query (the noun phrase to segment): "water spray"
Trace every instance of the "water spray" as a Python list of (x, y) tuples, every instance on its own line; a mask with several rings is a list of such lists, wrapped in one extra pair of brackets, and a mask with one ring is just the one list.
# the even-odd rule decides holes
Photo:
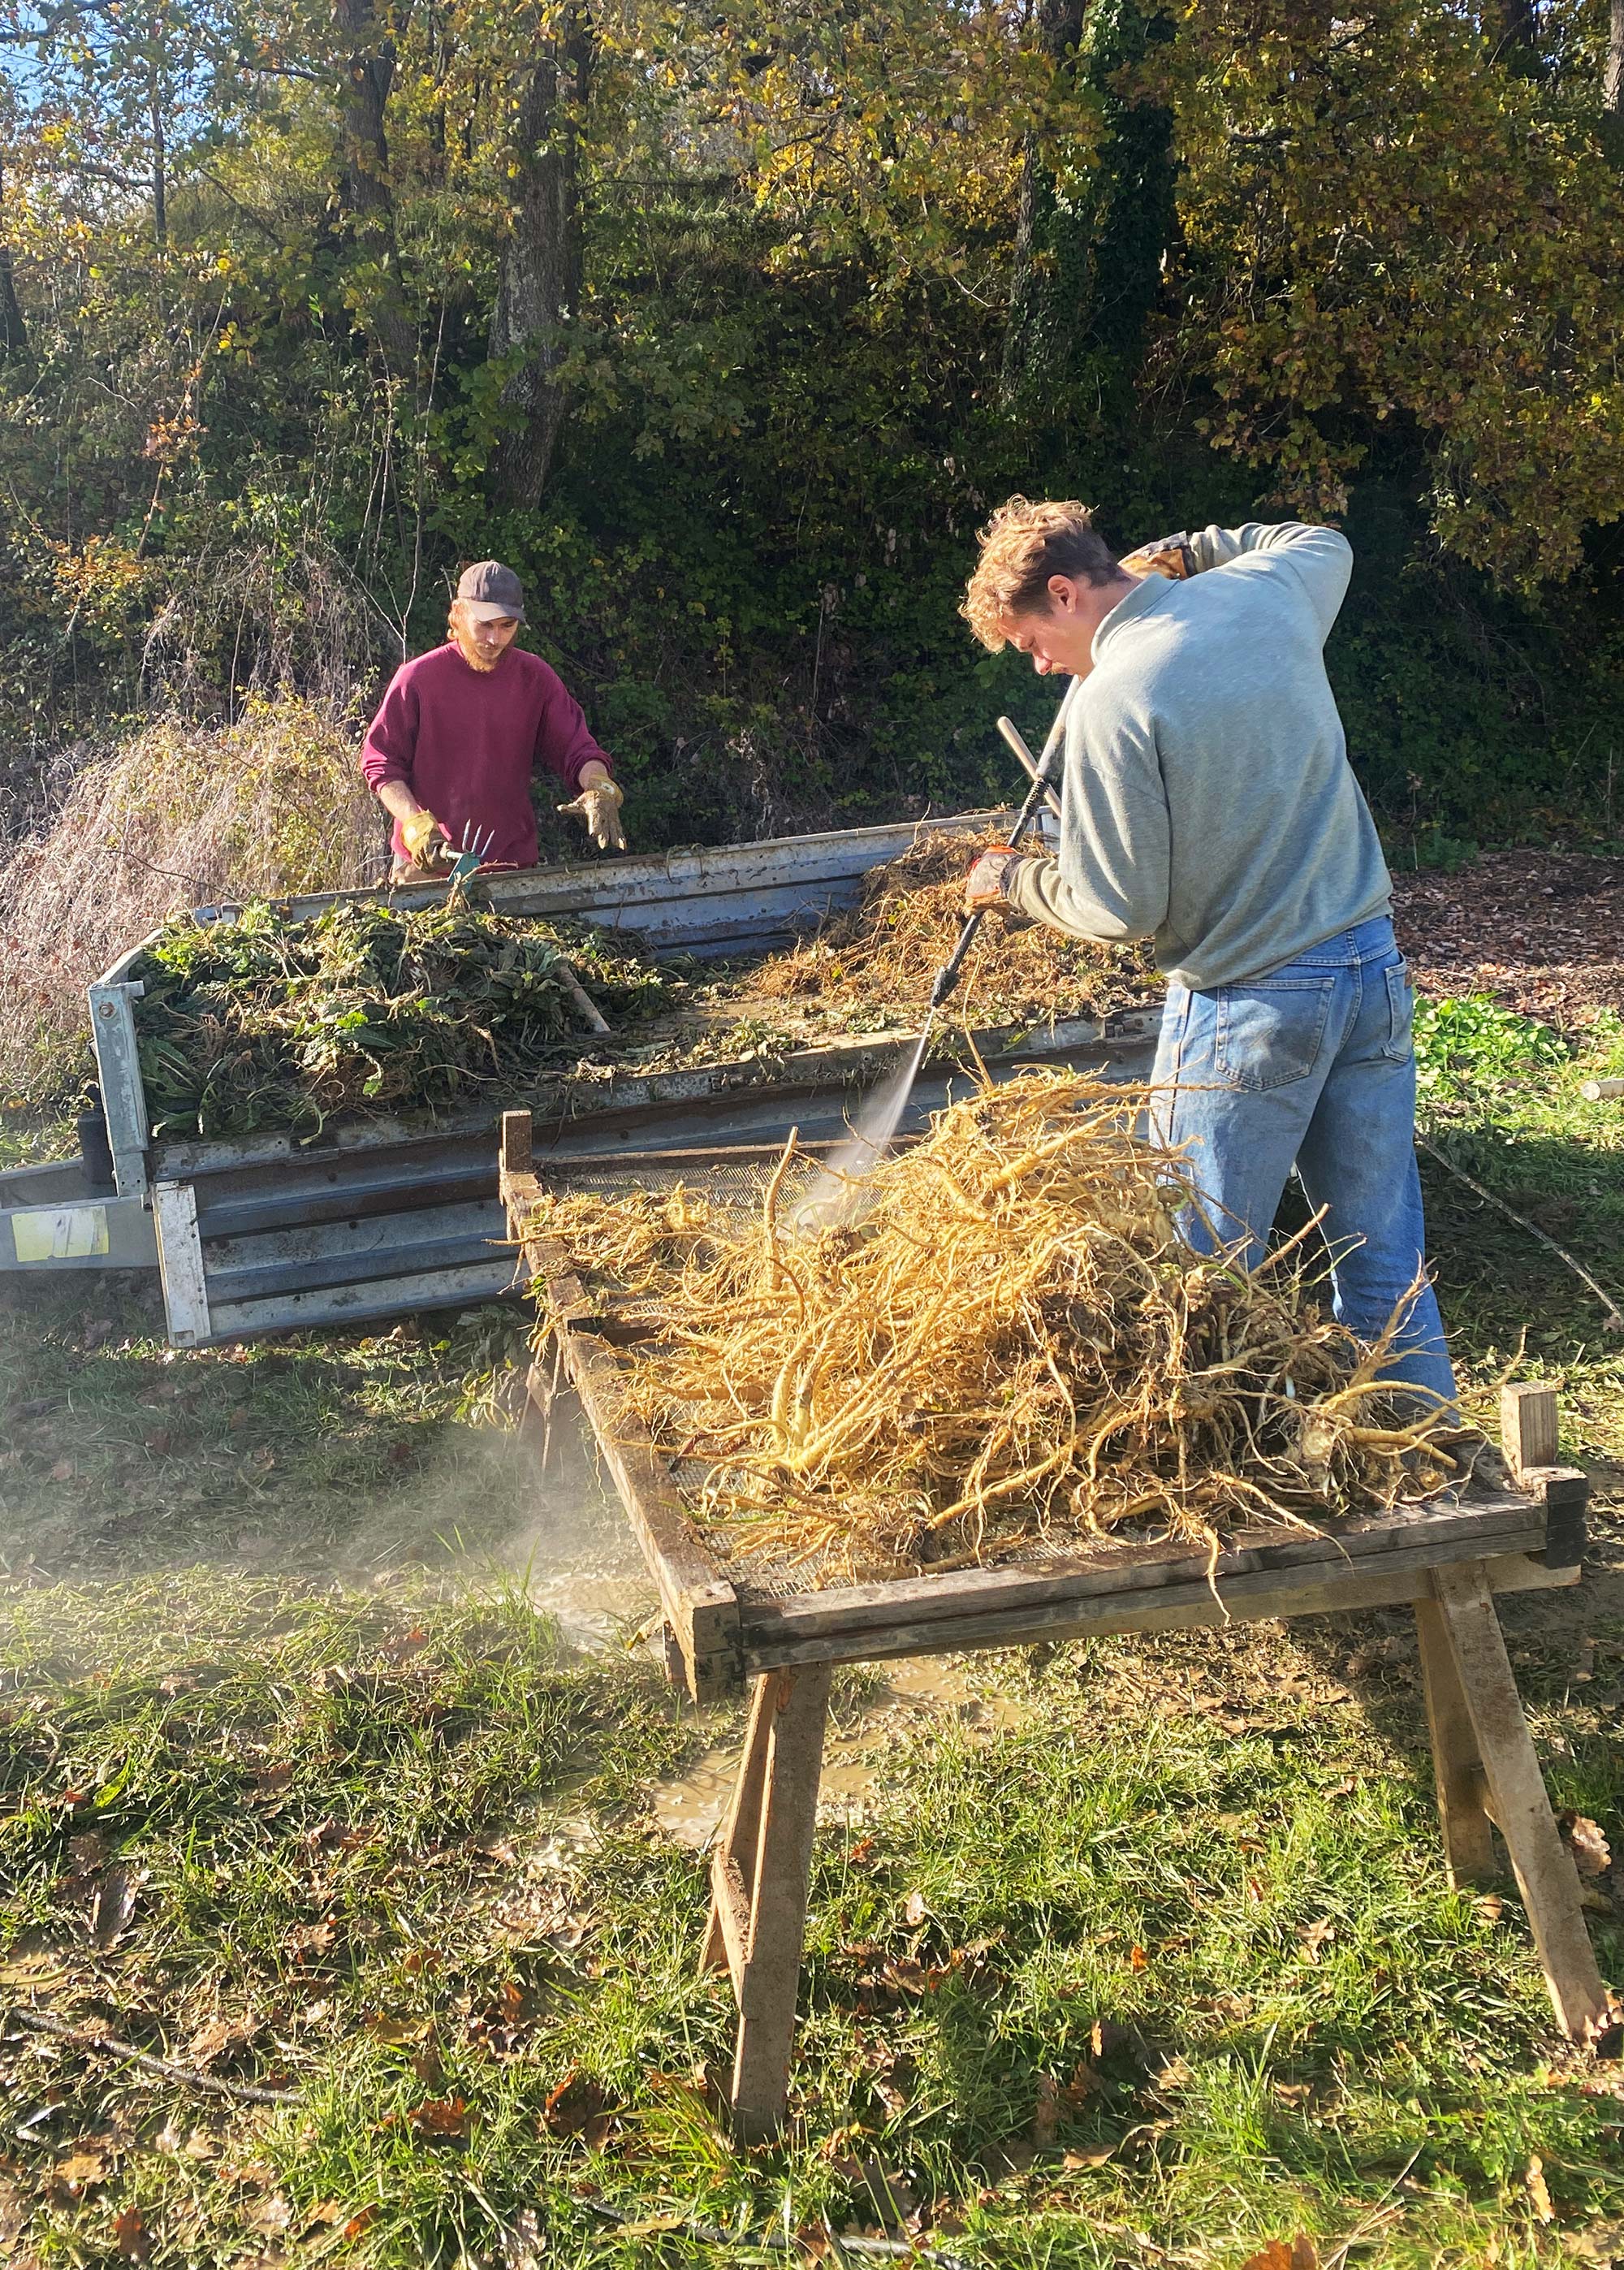
[[(813, 1191), (797, 1211), (794, 1220), (801, 1230), (831, 1227), (861, 1210), (861, 1198), (853, 1190), (887, 1154), (923, 1067), (938, 1013), (956, 988), (987, 909), (967, 913), (952, 952), (934, 980), (923, 1023), (915, 1047), (901, 1071), (870, 1097), (859, 1113), (850, 1140), (829, 1160)], [(1031, 786), (1002, 849), (1014, 849), (1036, 820), (1041, 808), (1059, 811), (1054, 786), (1060, 771), (1067, 717), (1080, 679), (1073, 679), (1058, 708), (1040, 759), (1034, 761), (1015, 726), (1006, 718), (999, 718), (997, 728), (1031, 776)]]

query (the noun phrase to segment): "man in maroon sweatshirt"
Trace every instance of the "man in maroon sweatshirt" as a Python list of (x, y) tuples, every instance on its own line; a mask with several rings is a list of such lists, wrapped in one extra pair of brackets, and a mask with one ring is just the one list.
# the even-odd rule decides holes
[(601, 849), (625, 849), (627, 839), (619, 817), (622, 795), (578, 705), (546, 662), (511, 643), (524, 616), (522, 586), (515, 572), (493, 560), (471, 566), (462, 575), (449, 616), (448, 642), (399, 668), (367, 734), (360, 760), (367, 781), (394, 820), (392, 880), (429, 880), (453, 863), (465, 837), (491, 835), (486, 863), (526, 868), (538, 863), (538, 842), (529, 782), (540, 766), (562, 780), (575, 799), (558, 808), (582, 820), (591, 840)]

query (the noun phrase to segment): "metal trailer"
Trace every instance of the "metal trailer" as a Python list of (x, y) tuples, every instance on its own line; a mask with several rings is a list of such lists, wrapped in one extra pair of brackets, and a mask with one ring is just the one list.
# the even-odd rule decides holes
[[(142, 941), (88, 989), (108, 1153), (0, 1174), (0, 1271), (158, 1267), (172, 1343), (193, 1347), (284, 1329), (342, 1326), (494, 1297), (514, 1286), (516, 1263), (499, 1196), (493, 1153), (501, 1103), (531, 1105), (538, 1151), (582, 1158), (781, 1140), (795, 1124), (808, 1141), (839, 1138), (857, 1098), (912, 1045), (906, 1034), (858, 1038), (780, 1057), (710, 1063), (669, 1072), (605, 1072), (562, 1077), (546, 1090), (442, 1115), (432, 1124), (383, 1119), (338, 1126), (312, 1140), (275, 1131), (218, 1141), (153, 1139), (140, 1071), (135, 1010)], [(636, 932), (656, 948), (717, 958), (787, 946), (856, 895), (865, 872), (908, 850), (919, 830), (909, 823), (493, 876), (478, 885), (480, 903), (511, 916), (567, 916)], [(999, 1072), (1039, 1059), (1096, 1065), (1128, 1078), (1146, 1068), (1154, 1015), (1135, 1013), (1107, 1020), (981, 1036)], [(312, 916), (345, 900), (430, 906), (445, 886), (293, 898), (292, 916)], [(938, 1066), (919, 1087), (914, 1119), (945, 1102), (953, 1070)], [(931, 824), (965, 832), (985, 827), (997, 815), (970, 812)], [(231, 908), (204, 908), (202, 919), (229, 919)]]

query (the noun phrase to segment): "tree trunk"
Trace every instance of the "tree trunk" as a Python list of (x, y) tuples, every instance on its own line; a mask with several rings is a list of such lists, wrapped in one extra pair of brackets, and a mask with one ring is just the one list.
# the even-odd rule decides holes
[(520, 421), (504, 437), (497, 452), (498, 492), (523, 508), (534, 508), (544, 492), (560, 427), (564, 404), (556, 375), (562, 352), (561, 326), (578, 307), (582, 277), (582, 219), (578, 158), (582, 115), (590, 92), (594, 40), (586, 7), (571, 4), (565, 11), (557, 38), (543, 43), (523, 85), (516, 128), (516, 193), (510, 231), (503, 251), (492, 329), (492, 357), (515, 361), (501, 398)]
[(168, 242), (167, 201), (167, 143), (162, 94), (158, 73), (154, 68), (149, 80), (149, 109), (152, 134), (152, 189), (154, 239), (160, 256), (167, 252)]
[(404, 375), (416, 367), (417, 330), (402, 302), (398, 255), (385, 115), (397, 65), (395, 36), (379, 24), (374, 0), (335, 0), (335, 22), (345, 53), (345, 88), (341, 109), (342, 198), (351, 243), (375, 269), (363, 298), (362, 320), (392, 375)]
[[(1003, 358), (1002, 392), (1006, 408), (1015, 409), (1032, 401), (1041, 390), (1042, 375), (1054, 359), (1054, 330), (1057, 308), (1057, 241), (1066, 234), (1057, 209), (1054, 171), (1033, 136), (1027, 136), (1024, 150), (1008, 323)], [(1051, 63), (1057, 85), (1064, 88), (1074, 80), (1086, 0), (1038, 0), (1038, 47)]]
[(1120, 75), (1173, 33), (1168, 16), (1142, 11), (1134, 0), (1043, 0), (1041, 35), (1059, 72), (1086, 83), (1099, 97), (1105, 130), (1081, 189), (1060, 195), (1051, 165), (1041, 149), (1028, 148), (1025, 162), (1003, 381), (1005, 405), (1058, 434), (1098, 429), (1126, 415), (1142, 354), (1145, 323), (1160, 294), (1164, 259), (1175, 225), (1171, 115), (1164, 107), (1123, 95)]
[(1495, 53), (1498, 60), (1509, 70), (1521, 76), (1536, 77), (1541, 74), (1542, 62), (1538, 47), (1536, 0), (1496, 0), (1495, 13), (1498, 28)]
[[(10, 244), (0, 240), (0, 361), (26, 361), (30, 355), (30, 344), (23, 315), (15, 288), (12, 253)], [(0, 213), (4, 211), (4, 170), (0, 167)]]
[(1608, 45), (1604, 71), (1601, 130), (1603, 148), (1614, 165), (1624, 169), (1624, 0), (1611, 0)]

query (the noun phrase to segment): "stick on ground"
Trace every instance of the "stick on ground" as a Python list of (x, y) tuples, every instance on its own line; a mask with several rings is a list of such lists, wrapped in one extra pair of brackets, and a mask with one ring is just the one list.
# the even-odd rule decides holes
[(36, 2010), (17, 2007), (11, 2014), (14, 2021), (31, 2030), (63, 2041), (81, 2049), (100, 2051), (121, 2058), (151, 2072), (206, 2093), (272, 2105), (295, 2105), (304, 2101), (299, 2091), (273, 2088), (214, 2077), (142, 2051), (121, 2038), (97, 2029), (83, 2029)]

